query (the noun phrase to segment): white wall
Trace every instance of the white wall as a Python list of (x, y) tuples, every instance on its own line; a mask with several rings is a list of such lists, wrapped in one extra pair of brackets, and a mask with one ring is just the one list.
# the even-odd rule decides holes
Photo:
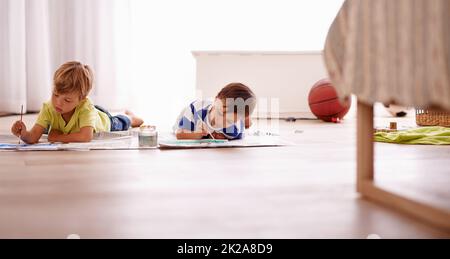
[[(178, 114), (183, 105), (195, 98), (195, 61), (190, 52), (194, 50), (271, 51), (292, 51), (321, 50), (329, 27), (344, 0), (188, 0), (166, 0), (162, 1), (140, 0), (132, 0), (131, 22), (134, 30), (124, 32), (123, 38), (130, 37), (133, 47), (130, 64), (133, 76), (127, 90), (133, 97), (133, 106), (156, 124), (166, 126), (170, 125)], [(161, 107), (165, 107), (164, 113), (160, 112)]]
[(314, 118), (308, 104), (308, 95), (311, 87), (318, 81), (328, 76), (323, 61), (322, 52), (262, 52), (258, 51), (244, 52), (229, 52), (211, 51), (209, 52), (193, 52), (197, 62), (196, 84), (200, 95), (206, 98), (214, 98), (220, 89), (227, 84), (233, 82), (240, 82), (250, 86), (257, 96), (258, 102), (258, 108), (254, 116), (259, 118), (278, 117)]

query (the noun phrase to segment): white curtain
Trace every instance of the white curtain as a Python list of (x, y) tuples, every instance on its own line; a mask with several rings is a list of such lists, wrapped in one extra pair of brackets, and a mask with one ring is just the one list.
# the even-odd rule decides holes
[(1, 28), (0, 33), (0, 104), (0, 111), (10, 112), (15, 111), (20, 111), (20, 104), (26, 102), (26, 52), (25, 19), (17, 19), (17, 17), (25, 17), (25, 1), (10, 1), (0, 0), (0, 24)]
[[(117, 109), (123, 107), (127, 97), (123, 93), (124, 89), (119, 88), (119, 84), (127, 82), (126, 74), (117, 73), (121, 66), (125, 66), (124, 62), (118, 62), (119, 56), (117, 50), (118, 44), (125, 44), (115, 27), (126, 26), (128, 17), (123, 15), (128, 7), (128, 1), (119, 0), (0, 0), (0, 112), (18, 113), (22, 104), (26, 107), (26, 111), (38, 111), (44, 101), (49, 99), (52, 87), (52, 75), (59, 65), (70, 60), (77, 60), (92, 66), (95, 72), (95, 87), (90, 97), (97, 103), (111, 109)], [(126, 56), (122, 55), (122, 61), (126, 60)]]

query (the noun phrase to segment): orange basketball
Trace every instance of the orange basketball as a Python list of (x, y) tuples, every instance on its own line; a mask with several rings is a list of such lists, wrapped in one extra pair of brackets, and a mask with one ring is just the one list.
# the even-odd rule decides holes
[(346, 98), (342, 104), (339, 99), (336, 91), (329, 79), (323, 79), (319, 81), (311, 88), (308, 99), (310, 108), (313, 114), (318, 118), (324, 121), (329, 122), (339, 122), (346, 115), (349, 110), (351, 106), (351, 98)]

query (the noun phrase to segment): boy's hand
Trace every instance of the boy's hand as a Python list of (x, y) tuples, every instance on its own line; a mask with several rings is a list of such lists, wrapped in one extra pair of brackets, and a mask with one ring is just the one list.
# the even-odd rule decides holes
[(211, 134), (214, 138), (215, 139), (219, 139), (224, 140), (228, 138), (223, 134), (218, 132), (212, 132)]
[(13, 134), (18, 137), (20, 137), (25, 134), (26, 134), (27, 130), (26, 125), (21, 121), (16, 121), (13, 125), (11, 129), (12, 134)]
[(200, 131), (202, 137), (205, 137), (209, 135), (209, 133), (206, 129), (202, 129), (201, 132)]
[(197, 122), (200, 124), (197, 128), (197, 131), (194, 132), (200, 134), (200, 136), (204, 137), (209, 135), (208, 128), (204, 122), (200, 120)]
[(51, 131), (48, 136), (48, 141), (51, 142), (58, 142), (59, 137), (64, 134), (61, 131), (57, 130), (51, 130)]

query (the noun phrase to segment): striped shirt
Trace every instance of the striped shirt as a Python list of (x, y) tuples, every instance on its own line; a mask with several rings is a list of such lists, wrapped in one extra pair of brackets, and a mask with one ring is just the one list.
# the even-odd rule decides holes
[(245, 125), (245, 121), (239, 120), (238, 122), (229, 124), (222, 128), (216, 128), (211, 125), (210, 118), (210, 114), (213, 104), (211, 101), (194, 101), (180, 113), (173, 128), (174, 132), (180, 129), (193, 132), (199, 131), (200, 133), (202, 126), (206, 128), (209, 133), (215, 132), (220, 133), (226, 137), (231, 140), (236, 139), (242, 139), (244, 135)]

